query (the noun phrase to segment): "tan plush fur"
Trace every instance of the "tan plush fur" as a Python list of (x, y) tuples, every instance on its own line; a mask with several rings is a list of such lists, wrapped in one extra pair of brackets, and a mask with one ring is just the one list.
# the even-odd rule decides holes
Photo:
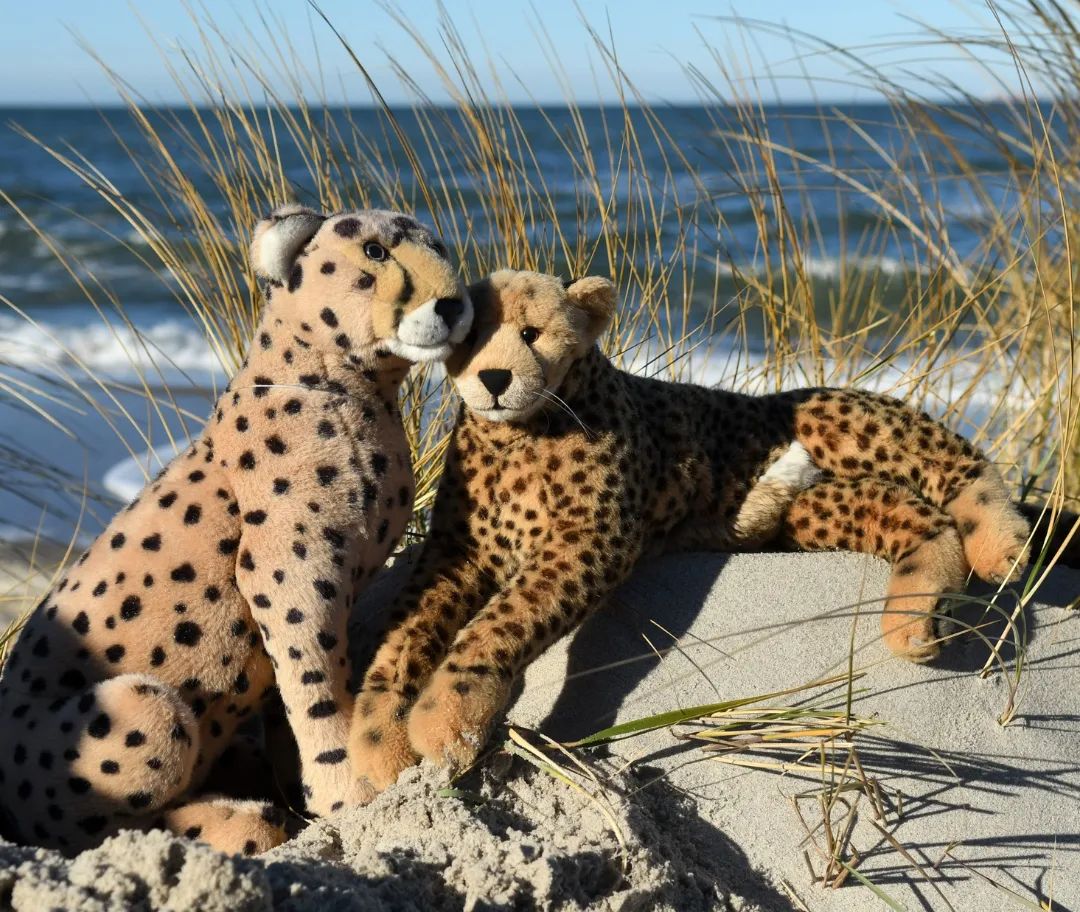
[[(464, 404), (453, 435), (427, 541), (414, 576), (393, 608), (390, 631), (363, 680), (350, 747), (356, 771), (381, 790), (420, 757), (460, 767), (474, 760), (524, 666), (597, 607), (645, 554), (670, 550), (755, 548), (781, 534), (793, 548), (845, 548), (880, 555), (895, 566), (882, 626), (889, 649), (916, 660), (930, 659), (938, 650), (931, 613), (940, 593), (962, 587), (968, 563), (987, 578), (1001, 579), (1024, 568), (1027, 524), (1011, 507), (999, 474), (968, 443), (935, 421), (890, 398), (851, 390), (808, 390), (758, 397), (634, 377), (614, 368), (594, 344), (616, 305), (614, 289), (606, 279), (587, 278), (565, 287), (550, 275), (499, 272), (470, 290), (478, 309), (472, 339), (447, 364)], [(803, 447), (824, 475), (801, 492), (808, 479), (776, 470)]]
[(245, 364), (221, 396), (203, 433), (113, 521), (35, 611), (14, 646), (0, 682), (0, 718), (6, 745), (0, 756), (0, 797), (19, 839), (71, 851), (93, 844), (118, 828), (162, 825), (197, 836), (226, 851), (262, 850), (282, 840), (280, 822), (262, 806), (209, 799), (187, 804), (243, 720), (274, 687), (280, 691), (299, 749), (308, 810), (321, 815), (359, 796), (345, 753), (352, 703), (345, 637), (346, 608), (384, 561), (406, 526), (413, 500), (413, 474), (395, 395), (413, 359), (444, 357), (468, 331), (472, 308), (441, 243), (408, 216), (370, 210), (326, 216), (290, 206), (257, 226), (251, 259), (269, 287), (269, 298)]

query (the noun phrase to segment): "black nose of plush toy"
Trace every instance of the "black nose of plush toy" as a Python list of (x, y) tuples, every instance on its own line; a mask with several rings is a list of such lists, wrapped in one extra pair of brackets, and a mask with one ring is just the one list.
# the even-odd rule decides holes
[(507, 389), (511, 381), (512, 375), (510, 370), (504, 369), (486, 369), (478, 372), (479, 378), (488, 391), (494, 396), (498, 396)]
[(435, 313), (442, 318), (448, 327), (454, 326), (464, 310), (464, 304), (462, 300), (458, 298), (440, 298), (436, 300), (434, 307)]

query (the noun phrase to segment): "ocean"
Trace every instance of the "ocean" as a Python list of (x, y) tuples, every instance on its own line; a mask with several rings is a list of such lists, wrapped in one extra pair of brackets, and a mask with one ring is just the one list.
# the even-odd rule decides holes
[[(143, 136), (125, 112), (54, 108), (0, 110), (0, 187), (45, 235), (37, 235), (12, 207), (0, 204), (0, 294), (22, 313), (0, 303), (0, 540), (30, 539), (39, 532), (62, 541), (93, 537), (123, 499), (200, 423), (225, 375), (199, 328), (181, 306), (169, 273), (145, 259), (151, 252), (102, 195), (7, 125), (17, 124), (47, 145), (77, 152), (96, 167), (120, 194), (155, 216), (155, 225), (168, 239), (183, 241), (185, 229), (163, 210), (139, 165), (146, 151)], [(884, 163), (883, 154), (901, 154), (911, 144), (885, 105), (839, 107), (825, 123), (815, 108), (775, 107), (765, 113), (774, 138), (795, 151), (781, 157), (780, 180), (793, 224), (814, 223), (808, 271), (825, 284), (836, 277), (842, 261), (890, 278), (917, 267), (910, 235), (885, 212), (874, 194), (888, 195), (897, 178)], [(659, 110), (660, 124), (674, 138), (683, 160), (663, 163), (644, 115), (636, 113), (645, 165), (673, 197), (709, 197), (723, 218), (690, 226), (701, 263), (734, 263), (748, 272), (759, 268), (765, 255), (747, 193), (745, 154), (718, 136), (716, 112), (690, 106)], [(940, 213), (940, 231), (960, 258), (974, 254), (982, 241), (986, 199), (994, 206), (1009, 206), (1008, 164), (977, 131), (949, 122), (947, 140), (968, 152), (975, 173), (953, 173), (942, 145), (929, 141), (902, 176), (911, 191), (932, 192)], [(527, 178), (542, 179), (561, 223), (587, 234), (595, 227), (579, 218), (580, 179), (567, 164), (559, 136), (575, 128), (568, 111), (553, 109), (518, 109), (517, 116), (533, 148)], [(602, 149), (619, 130), (622, 109), (585, 108), (580, 121), (590, 144)], [(101, 281), (123, 302), (124, 318), (105, 321), (86, 301), (79, 283)], [(193, 156), (180, 156), (192, 179), (224, 222), (225, 202)], [(307, 172), (300, 154), (285, 143), (281, 167), (303, 196)], [(331, 115), (351, 119), (375, 133), (380, 117), (373, 111), (354, 110)], [(724, 383), (729, 362), (720, 360), (703, 368), (700, 379)], [(148, 370), (153, 395), (175, 400), (156, 410), (138, 386)], [(613, 199), (634, 190), (600, 168)], [(80, 261), (73, 275), (59, 265), (51, 244)], [(676, 219), (666, 219), (659, 244), (675, 243)], [(469, 174), (461, 172), (462, 206), (473, 205)], [(877, 238), (872, 259), (858, 260), (867, 237)], [(406, 111), (399, 122), (420, 141), (419, 128)], [(73, 388), (83, 389), (109, 418), (105, 421)], [(180, 126), (194, 127), (192, 113), (174, 112)], [(811, 160), (830, 160), (836, 170), (810, 166)], [(99, 389), (91, 376), (112, 381)]]

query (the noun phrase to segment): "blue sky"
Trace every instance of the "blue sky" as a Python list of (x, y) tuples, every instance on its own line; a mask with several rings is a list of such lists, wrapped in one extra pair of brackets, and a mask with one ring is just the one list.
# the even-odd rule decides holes
[[(594, 74), (604, 68), (581, 23), (581, 15), (606, 34), (609, 22), (623, 66), (652, 101), (692, 101), (695, 97), (682, 67), (692, 64), (720, 82), (718, 64), (695, 30), (700, 30), (727, 66), (743, 76), (763, 77), (768, 70), (778, 81), (760, 84), (760, 94), (769, 100), (804, 101), (810, 97), (804, 69), (820, 99), (845, 101), (870, 97), (852, 86), (848, 66), (828, 55), (799, 53), (788, 40), (756, 31), (752, 36), (712, 17), (719, 14), (766, 20), (810, 32), (846, 48), (865, 48), (875, 62), (903, 66), (917, 73), (939, 72), (979, 95), (997, 94), (987, 77), (955, 51), (894, 47), (917, 32), (916, 20), (950, 32), (988, 25), (987, 9), (977, 0), (961, 3), (948, 0), (731, 0), (727, 4), (696, 0), (607, 0), (534, 0), (447, 0), (446, 7), (471, 46), (486, 48), (500, 72), (507, 93), (513, 101), (562, 99), (563, 92), (532, 26), (540, 19), (558, 45), (560, 57), (579, 102), (610, 98), (607, 88), (597, 89)], [(7, 12), (0, 36), (0, 104), (107, 103), (116, 98), (97, 64), (80, 49), (74, 31), (139, 91), (154, 102), (178, 100), (161, 55), (181, 66), (180, 46), (197, 43), (195, 28), (181, 0), (45, 0), (19, 4), (17, 13)], [(352, 45), (392, 102), (406, 98), (386, 61), (387, 50), (424, 89), (442, 98), (433, 68), (380, 4), (366, 0), (322, 0), (320, 5)], [(360, 78), (327, 29), (303, 0), (277, 0), (259, 5), (242, 0), (227, 3), (211, 0), (215, 24), (238, 45), (248, 45), (245, 28), (259, 32), (258, 10), (270, 10), (305, 53), (317, 45), (330, 96), (364, 103), (368, 98)], [(441, 47), (433, 0), (401, 0), (397, 8), (408, 13), (410, 23), (437, 48)], [(0, 9), (14, 7), (14, 0), (0, 0)], [(880, 44), (892, 42), (893, 51), (881, 51)], [(145, 28), (162, 46), (156, 49)]]

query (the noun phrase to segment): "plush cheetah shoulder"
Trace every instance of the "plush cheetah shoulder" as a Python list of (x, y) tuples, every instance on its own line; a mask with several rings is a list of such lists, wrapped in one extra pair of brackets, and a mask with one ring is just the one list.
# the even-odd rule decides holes
[(888, 648), (918, 662), (934, 658), (939, 648), (933, 621), (939, 593), (962, 590), (969, 567), (986, 580), (1012, 579), (1027, 563), (1027, 524), (1013, 507), (998, 472), (978, 451), (938, 422), (894, 399), (855, 390), (810, 389), (759, 397), (638, 377), (616, 369), (595, 344), (616, 306), (613, 284), (595, 276), (565, 286), (551, 275), (502, 271), (469, 289), (478, 312), (470, 341), (448, 361), (448, 371), (464, 403), (449, 449), (428, 540), (415, 573), (392, 611), (392, 627), (363, 682), (351, 744), (358, 772), (382, 789), (419, 756), (460, 767), (473, 761), (524, 666), (593, 611), (646, 554), (670, 550), (746, 550), (778, 539), (796, 549), (842, 548), (881, 555), (894, 565), (881, 625)]
[(414, 496), (409, 453), (396, 403), (397, 390), (412, 361), (444, 359), (469, 330), (472, 309), (442, 243), (408, 216), (378, 210), (326, 215), (288, 206), (258, 225), (250, 254), (269, 294), (248, 358), (217, 403), (203, 433), (112, 522), (31, 616), (11, 652), (0, 680), (0, 719), (7, 745), (0, 758), (0, 795), (19, 840), (76, 851), (123, 827), (165, 825), (232, 851), (257, 851), (282, 838), (276, 815), (212, 798), (191, 800), (242, 721), (272, 687), (280, 691), (300, 752), (308, 810), (321, 815), (356, 797), (345, 749), (351, 708), (345, 638), (346, 607), (385, 559), (406, 526)]

